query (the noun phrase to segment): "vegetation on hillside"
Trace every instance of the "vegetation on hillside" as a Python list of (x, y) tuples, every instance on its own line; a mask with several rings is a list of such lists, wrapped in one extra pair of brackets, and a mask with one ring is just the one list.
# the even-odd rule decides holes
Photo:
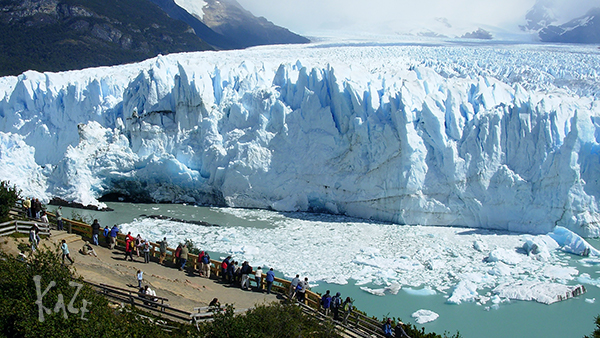
[(5, 222), (10, 220), (9, 214), (10, 210), (20, 198), (20, 190), (18, 190), (16, 186), (11, 186), (8, 181), (0, 181), (0, 223)]
[(48, 71), (60, 71), (99, 66), (107, 66), (140, 61), (160, 54), (213, 49), (209, 45), (196, 36), (187, 24), (170, 18), (154, 4), (144, 0), (59, 0), (55, 11), (37, 11), (38, 7), (26, 8), (17, 0), (0, 0), (0, 4), (4, 10), (0, 14), (0, 29), (3, 33), (0, 37), (0, 76), (17, 75), (27, 70)]

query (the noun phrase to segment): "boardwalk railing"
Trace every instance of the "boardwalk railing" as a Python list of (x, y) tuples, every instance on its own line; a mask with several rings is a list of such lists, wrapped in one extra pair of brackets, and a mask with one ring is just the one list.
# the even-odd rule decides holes
[[(364, 333), (368, 332), (370, 337), (383, 337), (381, 329), (382, 324), (376, 320), (363, 315), (355, 311), (349, 317), (347, 325), (337, 324), (347, 329)], [(91, 226), (85, 223), (73, 220), (62, 218), (65, 228), (68, 232), (78, 234), (83, 237), (91, 240), (92, 236), (92, 231)], [(313, 315), (320, 314), (320, 295), (312, 291), (308, 290), (306, 292), (304, 305), (308, 308), (312, 309)], [(275, 277), (271, 290), (272, 292), (281, 294), (287, 297), (291, 284), (290, 280)], [(221, 276), (221, 262), (216, 260), (211, 259), (210, 263), (211, 275), (217, 276)], [(198, 271), (199, 266), (198, 255), (192, 254), (188, 254), (188, 267)], [(160, 245), (150, 241), (150, 256), (156, 258), (160, 257)], [(124, 251), (125, 247), (126, 235), (119, 232), (116, 240), (117, 248)], [(168, 247), (165, 261), (170, 261), (174, 263), (176, 260), (174, 253), (176, 249)], [(56, 215), (52, 213), (47, 213), (52, 222), (56, 222)], [(265, 273), (263, 274), (261, 288), (266, 289)], [(190, 320), (190, 313), (186, 319)], [(192, 314), (191, 318), (197, 316)]]
[[(151, 296), (153, 299), (141, 297), (137, 292), (130, 290), (104, 284), (98, 284), (87, 281), (83, 281), (88, 285), (101, 294), (107, 297), (135, 307), (142, 308), (162, 317), (168, 317), (179, 321), (190, 322), (190, 317), (191, 313), (186, 311), (174, 308), (164, 303), (164, 302), (169, 300), (161, 297)], [(155, 302), (154, 299), (158, 299)]]
[(38, 227), (40, 235), (50, 235), (50, 224), (46, 223), (31, 221), (14, 220), (0, 224), (0, 236), (8, 236), (15, 233), (29, 234), (31, 227), (35, 225)]

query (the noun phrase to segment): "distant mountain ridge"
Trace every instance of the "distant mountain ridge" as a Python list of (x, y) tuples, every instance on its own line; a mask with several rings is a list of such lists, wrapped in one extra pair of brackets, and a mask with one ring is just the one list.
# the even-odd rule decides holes
[[(161, 8), (173, 18), (183, 21), (195, 29), (197, 35), (215, 47), (224, 49), (239, 48), (261, 45), (307, 43), (311, 41), (308, 39), (276, 25), (262, 17), (257, 17), (245, 9), (235, 0), (204, 0), (204, 5), (199, 14), (197, 7), (187, 6), (188, 1), (160, 0), (150, 0)], [(205, 28), (209, 28), (212, 32), (208, 32)]]
[(579, 43), (589, 44), (592, 43), (600, 43), (600, 8), (593, 8), (586, 15), (572, 20), (562, 25), (558, 26), (550, 25), (540, 30), (539, 35), (540, 39), (545, 42)]
[(243, 8), (234, 0), (208, 1), (202, 16), (206, 23), (179, 6), (172, 0), (0, 0), (0, 76), (17, 75), (27, 70), (48, 71), (61, 71), (100, 66), (109, 66), (140, 61), (161, 54), (219, 49), (235, 49), (258, 45), (292, 43), (305, 43), (310, 41), (262, 18), (257, 18)]

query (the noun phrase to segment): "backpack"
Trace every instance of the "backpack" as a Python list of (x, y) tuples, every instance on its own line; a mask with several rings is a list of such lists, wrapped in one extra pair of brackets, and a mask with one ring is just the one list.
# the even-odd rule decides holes
[(129, 246), (131, 250), (133, 250), (135, 246), (134, 242), (133, 241), (129, 241)]
[(228, 265), (227, 264), (225, 261), (223, 262), (222, 263), (222, 269), (225, 270), (226, 270)]
[(335, 297), (332, 297), (332, 307), (337, 308), (339, 308), (341, 306), (342, 302), (340, 297), (336, 296), (333, 296)]

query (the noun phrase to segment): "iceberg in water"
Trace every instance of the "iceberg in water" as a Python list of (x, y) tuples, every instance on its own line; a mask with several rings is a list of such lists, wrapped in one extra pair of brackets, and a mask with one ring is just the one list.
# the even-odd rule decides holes
[(0, 140), (2, 147), (0, 173), (18, 169), (21, 177), (7, 176), (28, 195), (55, 196), (85, 204), (98, 204), (99, 197), (109, 195), (137, 201), (205, 204), (290, 211), (319, 211), (403, 224), (452, 225), (543, 234), (560, 225), (584, 236), (599, 236), (600, 170), (598, 132), (600, 109), (597, 99), (600, 89), (598, 75), (588, 70), (600, 66), (600, 56), (594, 52), (577, 53), (540, 46), (512, 46), (493, 48), (466, 46), (349, 45), (336, 48), (319, 45), (264, 47), (247, 50), (173, 54), (134, 64), (57, 73), (24, 72), (21, 76), (0, 78)]

